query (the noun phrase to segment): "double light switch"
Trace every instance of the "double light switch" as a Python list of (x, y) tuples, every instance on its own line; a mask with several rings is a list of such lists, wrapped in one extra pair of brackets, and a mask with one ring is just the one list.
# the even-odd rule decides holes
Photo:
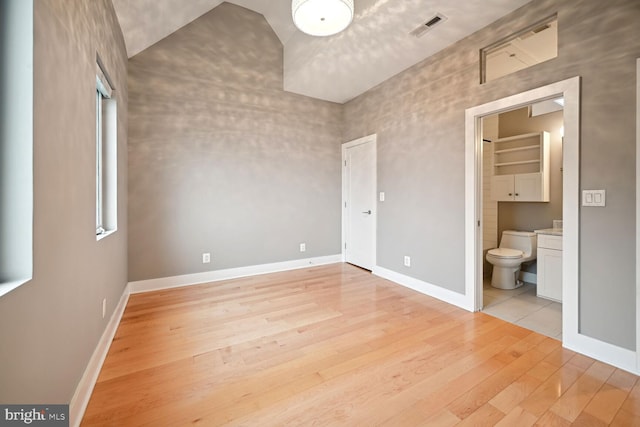
[(605, 207), (605, 190), (582, 190), (582, 206), (588, 206)]

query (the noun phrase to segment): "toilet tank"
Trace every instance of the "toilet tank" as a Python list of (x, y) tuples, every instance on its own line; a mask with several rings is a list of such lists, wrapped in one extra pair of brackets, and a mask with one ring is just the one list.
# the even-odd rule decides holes
[(499, 247), (504, 248), (508, 248), (520, 250), (524, 253), (524, 258), (535, 258), (537, 250), (537, 235), (533, 232), (521, 231), (505, 230), (503, 232)]

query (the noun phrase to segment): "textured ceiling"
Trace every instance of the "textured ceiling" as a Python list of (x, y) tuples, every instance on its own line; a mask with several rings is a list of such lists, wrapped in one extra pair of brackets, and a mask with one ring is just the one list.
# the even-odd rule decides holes
[[(291, 0), (233, 0), (229, 2), (260, 13), (265, 17), (284, 46), (284, 90), (321, 99), (343, 103), (355, 97), (401, 71), (430, 56), (523, 5), (531, 0), (355, 0), (356, 12), (353, 24), (340, 34), (325, 38), (311, 37), (297, 30), (291, 20)], [(223, 0), (112, 0), (122, 28), (129, 57), (133, 56), (219, 5)], [(447, 16), (446, 20), (418, 39), (409, 33), (437, 13)]]

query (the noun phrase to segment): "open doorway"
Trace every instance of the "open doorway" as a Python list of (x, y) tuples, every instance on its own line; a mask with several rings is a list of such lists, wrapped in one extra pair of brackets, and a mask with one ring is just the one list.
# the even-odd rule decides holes
[(484, 304), (483, 279), (484, 267), (482, 212), (483, 197), (482, 154), (482, 118), (509, 111), (544, 101), (560, 98), (564, 99), (563, 123), (564, 135), (562, 146), (562, 215), (563, 225), (561, 270), (562, 268), (562, 340), (564, 345), (571, 346), (580, 338), (578, 327), (578, 285), (579, 267), (578, 258), (579, 236), (579, 131), (580, 77), (565, 80), (504, 98), (468, 109), (466, 113), (466, 160), (465, 189), (466, 197), (465, 220), (465, 289), (466, 303), (476, 311), (482, 310)]
[(483, 312), (556, 339), (562, 340), (562, 249), (562, 143), (564, 127), (563, 97), (534, 103), (508, 111), (482, 117), (482, 223)]

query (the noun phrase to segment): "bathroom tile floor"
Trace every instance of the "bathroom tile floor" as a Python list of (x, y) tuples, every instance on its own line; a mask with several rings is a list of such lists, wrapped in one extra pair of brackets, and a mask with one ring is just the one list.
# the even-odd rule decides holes
[(482, 311), (487, 314), (518, 325), (555, 339), (562, 340), (562, 304), (537, 297), (535, 284), (525, 283), (522, 287), (512, 290), (502, 290), (491, 287), (490, 278), (484, 280), (483, 303), (484, 307)]

